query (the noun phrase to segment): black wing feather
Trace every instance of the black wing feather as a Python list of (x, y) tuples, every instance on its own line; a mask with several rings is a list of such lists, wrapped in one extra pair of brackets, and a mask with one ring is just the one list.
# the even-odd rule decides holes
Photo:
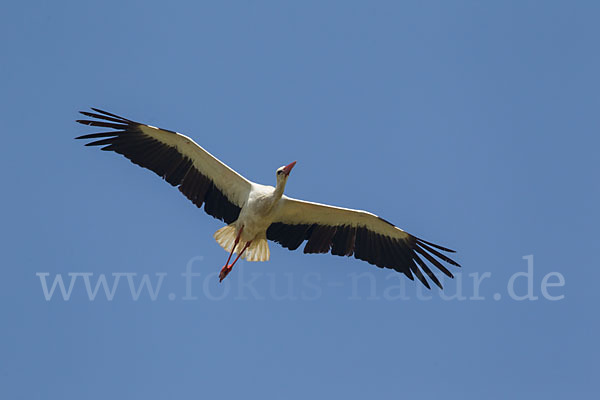
[(426, 287), (431, 288), (423, 272), (441, 289), (443, 285), (419, 255), (423, 257), (448, 277), (453, 278), (452, 274), (436, 257), (452, 265), (460, 267), (457, 262), (435, 249), (452, 253), (453, 250), (428, 242), (411, 235), (404, 239), (393, 238), (371, 231), (367, 227), (346, 225), (342, 226), (332, 226), (315, 224), (311, 225), (301, 224), (296, 225), (277, 222), (271, 224), (267, 231), (267, 239), (274, 241), (291, 250), (298, 248), (304, 240), (308, 240), (303, 253), (329, 253), (340, 256), (351, 256), (382, 268), (389, 268), (405, 274), (409, 279), (414, 280), (415, 276)]
[(113, 131), (88, 134), (77, 137), (76, 139), (101, 139), (87, 143), (86, 146), (104, 146), (101, 150), (116, 152), (124, 156), (134, 163), (154, 172), (173, 186), (177, 186), (180, 191), (199, 208), (204, 204), (205, 211), (210, 215), (227, 223), (232, 223), (238, 218), (241, 208), (232, 202), (214, 185), (213, 181), (196, 169), (191, 159), (174, 148), (163, 143), (145, 134), (140, 128), (142, 124), (96, 108), (91, 109), (96, 112), (81, 111), (81, 114), (93, 119), (81, 119), (76, 122), (90, 126), (115, 129)]

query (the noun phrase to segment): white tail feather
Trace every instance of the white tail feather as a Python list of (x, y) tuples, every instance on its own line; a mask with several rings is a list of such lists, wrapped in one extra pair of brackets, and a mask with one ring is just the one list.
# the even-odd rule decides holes
[(222, 247), (228, 252), (230, 252), (235, 242), (237, 236), (237, 232), (236, 228), (232, 225), (227, 225), (220, 229), (215, 232), (214, 237), (218, 244)]
[[(254, 239), (250, 245), (243, 254), (241, 258), (245, 259), (247, 261), (268, 261), (270, 258), (270, 252), (266, 238), (261, 238), (259, 239)], [(227, 252), (231, 252), (237, 236), (237, 229), (232, 225), (228, 225), (215, 232), (214, 237), (218, 244)], [(235, 253), (242, 249), (245, 244), (239, 243), (236, 249)]]
[(270, 257), (270, 253), (267, 240), (264, 238), (253, 240), (242, 256), (246, 261), (268, 261)]

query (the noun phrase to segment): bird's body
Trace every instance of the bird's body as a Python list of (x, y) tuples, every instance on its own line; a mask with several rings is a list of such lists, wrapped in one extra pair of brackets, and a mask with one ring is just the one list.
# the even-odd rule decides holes
[(250, 241), (262, 237), (266, 238), (266, 231), (273, 221), (278, 204), (281, 198), (282, 192), (278, 192), (273, 186), (259, 185), (254, 184), (250, 192), (248, 198), (242, 208), (239, 216), (234, 224), (238, 230), (243, 226), (244, 230), (241, 237), (242, 241)]
[(242, 256), (248, 261), (269, 261), (270, 255), (266, 235), (267, 230), (275, 218), (278, 204), (281, 198), (282, 192), (271, 186), (253, 184), (251, 189), (240, 211), (238, 218), (232, 223), (218, 230), (214, 236), (217, 241), (226, 251), (231, 252), (236, 238), (240, 235), (238, 240), (242, 243), (250, 243), (250, 245), (246, 250)]
[[(93, 112), (81, 112), (94, 120), (77, 120), (82, 124), (113, 129), (112, 131), (95, 133), (78, 137), (78, 139), (100, 139), (86, 145), (103, 146), (102, 150), (114, 151), (125, 156), (135, 163), (153, 171), (179, 190), (199, 208), (203, 205), (207, 213), (228, 223), (214, 234), (216, 241), (231, 254), (220, 275), (221, 281), (241, 256), (248, 261), (265, 261), (270, 259), (268, 240), (272, 240), (291, 250), (295, 250), (305, 241), (304, 253), (329, 253), (341, 256), (352, 256), (383, 268), (390, 268), (402, 273), (412, 280), (416, 277), (428, 288), (430, 287), (422, 272), (441, 288), (441, 283), (421, 258), (423, 257), (450, 278), (454, 276), (439, 260), (458, 266), (456, 262), (442, 253), (451, 250), (415, 237), (372, 213), (299, 200), (285, 196), (284, 192), (288, 177), (296, 162), (277, 168), (275, 187), (249, 181), (213, 156), (188, 137), (175, 132), (140, 123), (95, 108)], [(228, 264), (234, 252), (238, 254), (234, 262)]]

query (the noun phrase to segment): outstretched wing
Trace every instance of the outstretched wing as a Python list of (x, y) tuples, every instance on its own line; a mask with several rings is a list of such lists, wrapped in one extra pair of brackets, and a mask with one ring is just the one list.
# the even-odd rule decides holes
[(100, 139), (86, 144), (86, 146), (104, 146), (100, 150), (111, 151), (121, 154), (136, 164), (151, 170), (177, 188), (198, 207), (204, 206), (205, 211), (210, 215), (229, 223), (236, 220), (251, 188), (252, 183), (223, 163), (188, 137), (175, 132), (136, 122), (92, 107), (93, 112), (80, 112), (84, 115), (93, 119), (76, 120), (81, 124), (110, 129), (112, 131), (88, 134), (75, 139)]
[(404, 231), (374, 214), (364, 211), (343, 208), (299, 200), (284, 196), (277, 209), (274, 221), (267, 230), (267, 238), (274, 241), (291, 250), (295, 250), (307, 239), (303, 253), (329, 253), (340, 256), (351, 256), (368, 262), (382, 268), (389, 268), (405, 274), (412, 281), (415, 275), (426, 287), (431, 288), (423, 273), (424, 272), (438, 287), (443, 288), (440, 282), (423, 259), (424, 258), (450, 278), (454, 276), (440, 261), (457, 266), (461, 265), (440, 252), (454, 252), (454, 251), (418, 238)]

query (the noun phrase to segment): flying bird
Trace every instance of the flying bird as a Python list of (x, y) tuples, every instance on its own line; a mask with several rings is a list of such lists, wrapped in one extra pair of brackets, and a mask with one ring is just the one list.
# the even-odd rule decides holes
[[(174, 186), (199, 208), (204, 205), (204, 212), (227, 223), (213, 235), (216, 241), (230, 254), (219, 275), (220, 282), (228, 275), (240, 257), (248, 261), (267, 261), (270, 257), (268, 239), (290, 250), (296, 250), (305, 240), (304, 253), (329, 253), (340, 256), (351, 256), (382, 268), (389, 268), (404, 274), (412, 281), (415, 277), (428, 288), (431, 288), (424, 274), (441, 289), (442, 284), (423, 259), (452, 279), (452, 274), (441, 262), (461, 266), (442, 252), (454, 251), (411, 235), (387, 221), (367, 211), (344, 208), (295, 199), (284, 195), (284, 189), (296, 161), (276, 169), (276, 187), (251, 182), (216, 158), (188, 137), (176, 132), (133, 121), (93, 107), (91, 112), (81, 111), (88, 119), (80, 119), (75, 122), (95, 127), (111, 129), (108, 131), (83, 135), (75, 139), (94, 139), (85, 146), (103, 146), (101, 150), (118, 152), (134, 163), (152, 171)], [(238, 255), (230, 265), (233, 254)]]

